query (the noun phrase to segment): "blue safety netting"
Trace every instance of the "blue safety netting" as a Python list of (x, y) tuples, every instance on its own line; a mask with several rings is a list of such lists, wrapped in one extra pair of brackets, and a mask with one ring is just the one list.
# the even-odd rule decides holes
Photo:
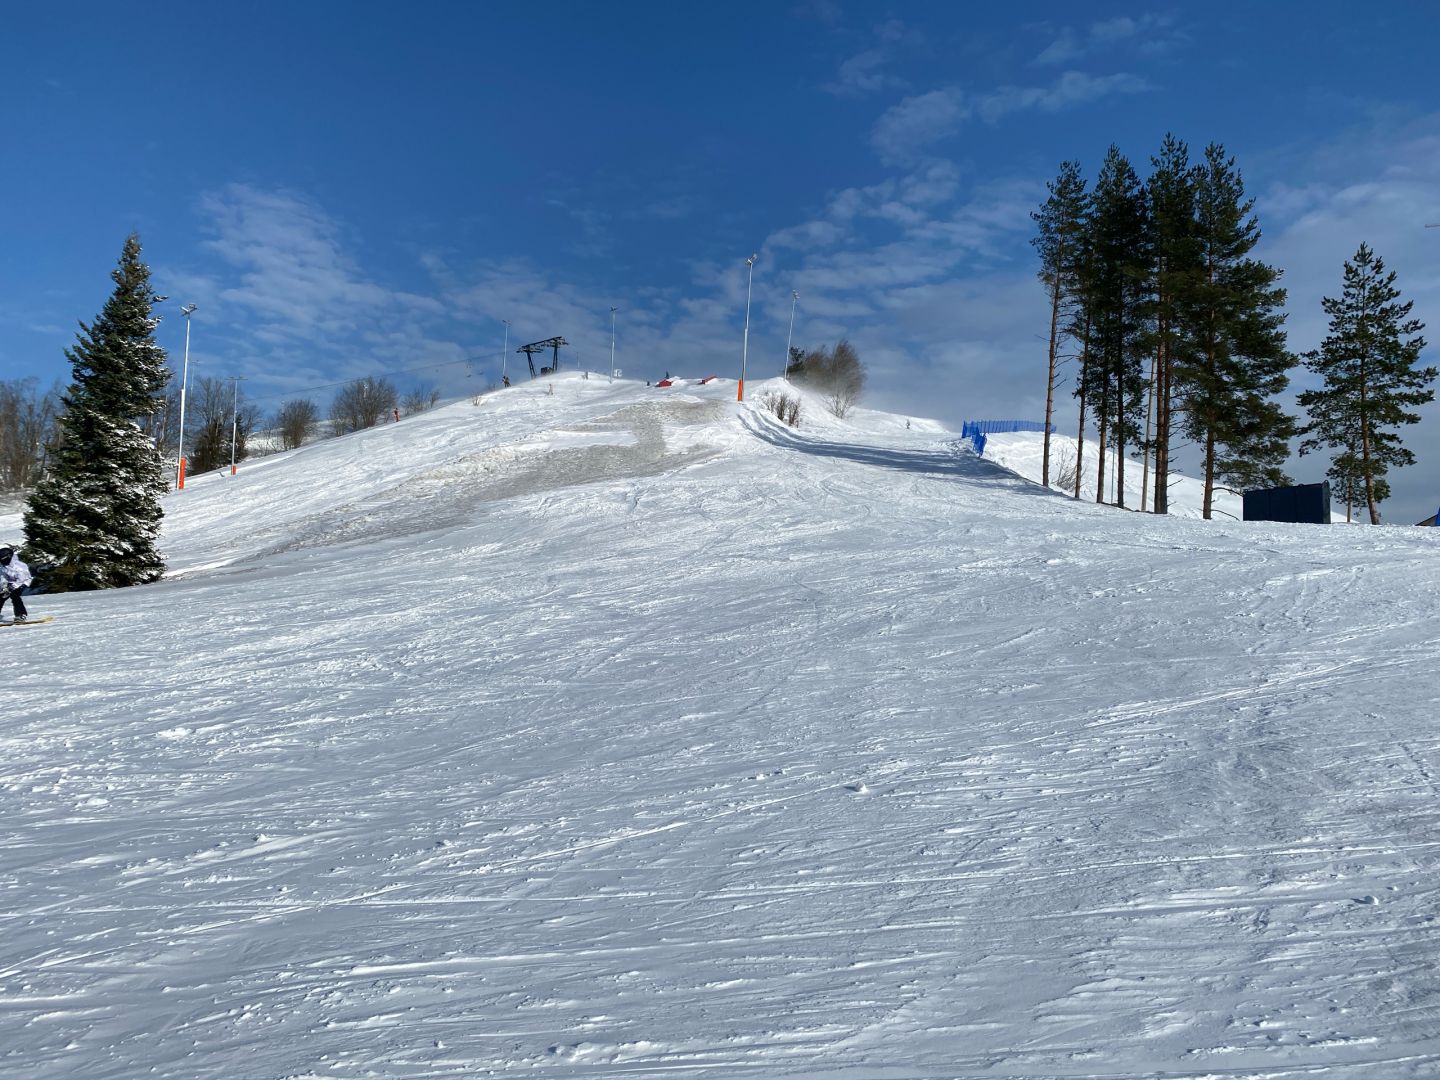
[(962, 438), (969, 438), (977, 455), (983, 455), (987, 434), (1034, 431), (1041, 432), (1046, 431), (1046, 425), (1042, 422), (1023, 420), (981, 420), (964, 422), (962, 426)]

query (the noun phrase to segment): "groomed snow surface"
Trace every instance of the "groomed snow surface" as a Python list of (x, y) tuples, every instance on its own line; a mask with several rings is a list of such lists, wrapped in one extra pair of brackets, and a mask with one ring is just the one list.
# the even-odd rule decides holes
[[(799, 431), (783, 428), (757, 404), (777, 384), (682, 384), (668, 390), (566, 374), (194, 480), (166, 500), (169, 580), (134, 590), (33, 598), (53, 626), (4, 631), (5, 707), (0, 746), (0, 1076), (22, 1078), (644, 1077), (649, 1078), (1386, 1078), (1440, 1076), (1440, 973), (1435, 966), (1440, 817), (1436, 531), (1412, 528), (1337, 528), (1158, 518), (1073, 501), (1001, 468), (931, 422), (860, 411), (839, 422), (809, 399)], [(991, 448), (1028, 460), (1040, 436), (1009, 436)]]

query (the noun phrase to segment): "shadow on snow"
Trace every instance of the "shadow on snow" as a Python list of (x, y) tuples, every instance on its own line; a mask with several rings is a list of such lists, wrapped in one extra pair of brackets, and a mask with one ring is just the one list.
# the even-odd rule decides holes
[(1038, 495), (1068, 498), (1064, 493), (1048, 490), (997, 464), (975, 455), (965, 439), (957, 439), (938, 450), (906, 450), (818, 440), (804, 437), (788, 429), (761, 419), (742, 417), (742, 421), (751, 433), (775, 446), (821, 457), (836, 458), (871, 466), (958, 480), (981, 486), (1002, 485), (1013, 491)]

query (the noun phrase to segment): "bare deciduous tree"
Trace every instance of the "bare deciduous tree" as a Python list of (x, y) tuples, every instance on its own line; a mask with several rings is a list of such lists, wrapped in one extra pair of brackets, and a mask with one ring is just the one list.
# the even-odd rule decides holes
[(842, 339), (831, 349), (824, 346), (803, 353), (790, 369), (790, 377), (793, 382), (810, 387), (822, 395), (829, 410), (839, 418), (845, 417), (860, 397), (866, 378), (865, 370), (856, 350), (846, 339)]
[(298, 448), (312, 435), (319, 417), (319, 409), (311, 399), (298, 399), (284, 403), (275, 417), (275, 424), (280, 436), (282, 447), (287, 450)]
[(762, 402), (765, 408), (790, 427), (799, 427), (801, 411), (801, 400), (796, 396), (772, 391), (766, 395)]
[(1061, 444), (1057, 452), (1053, 477), (1053, 485), (1068, 492), (1075, 487), (1078, 481), (1078, 466), (1075, 452), (1068, 444)]
[(60, 392), (58, 386), (44, 393), (38, 392), (34, 378), (14, 381), (0, 381), (0, 491), (20, 490), (32, 486), (39, 478), (43, 465), (46, 445), (57, 435), (56, 421), (60, 408)]
[(367, 376), (349, 383), (337, 393), (331, 408), (331, 418), (335, 423), (338, 433), (349, 433), (373, 426), (398, 407), (398, 395), (395, 387), (386, 379)]
[(441, 396), (439, 390), (431, 384), (420, 384), (410, 391), (402, 398), (400, 406), (402, 412), (408, 416), (423, 412), (437, 404)]

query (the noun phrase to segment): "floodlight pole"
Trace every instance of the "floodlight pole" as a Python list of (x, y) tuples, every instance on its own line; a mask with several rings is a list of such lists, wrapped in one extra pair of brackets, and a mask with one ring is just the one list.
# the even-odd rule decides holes
[(190, 318), (197, 306), (192, 303), (182, 306), (181, 311), (186, 323), (180, 404), (179, 432), (177, 447), (177, 490), (183, 490), (185, 479), (185, 461), (183, 449), (186, 396), (188, 381), (188, 357), (190, 338)]
[(501, 320), (505, 327), (504, 336), (504, 342), (502, 346), (502, 386), (504, 386), (508, 371), (508, 332), (510, 325), (509, 320)]
[(613, 383), (615, 372), (615, 337), (616, 317), (617, 307), (611, 306), (610, 311), (612, 319), (612, 338), (610, 354), (610, 370), (609, 381)]
[(237, 471), (236, 459), (237, 449), (238, 415), (238, 383), (244, 377), (231, 376), (232, 386), (232, 454), (230, 475), (235, 476)]
[(798, 304), (798, 291), (792, 290), (792, 311), (786, 349), (784, 365), (782, 369), (782, 379), (788, 380), (788, 370), (790, 361), (796, 308)]
[(748, 355), (748, 340), (750, 317), (750, 310), (753, 281), (753, 268), (759, 254), (753, 254), (746, 262), (749, 269), (747, 284), (747, 295), (743, 342), (742, 343), (742, 369), (738, 389), (737, 401), (744, 402), (744, 385)]

